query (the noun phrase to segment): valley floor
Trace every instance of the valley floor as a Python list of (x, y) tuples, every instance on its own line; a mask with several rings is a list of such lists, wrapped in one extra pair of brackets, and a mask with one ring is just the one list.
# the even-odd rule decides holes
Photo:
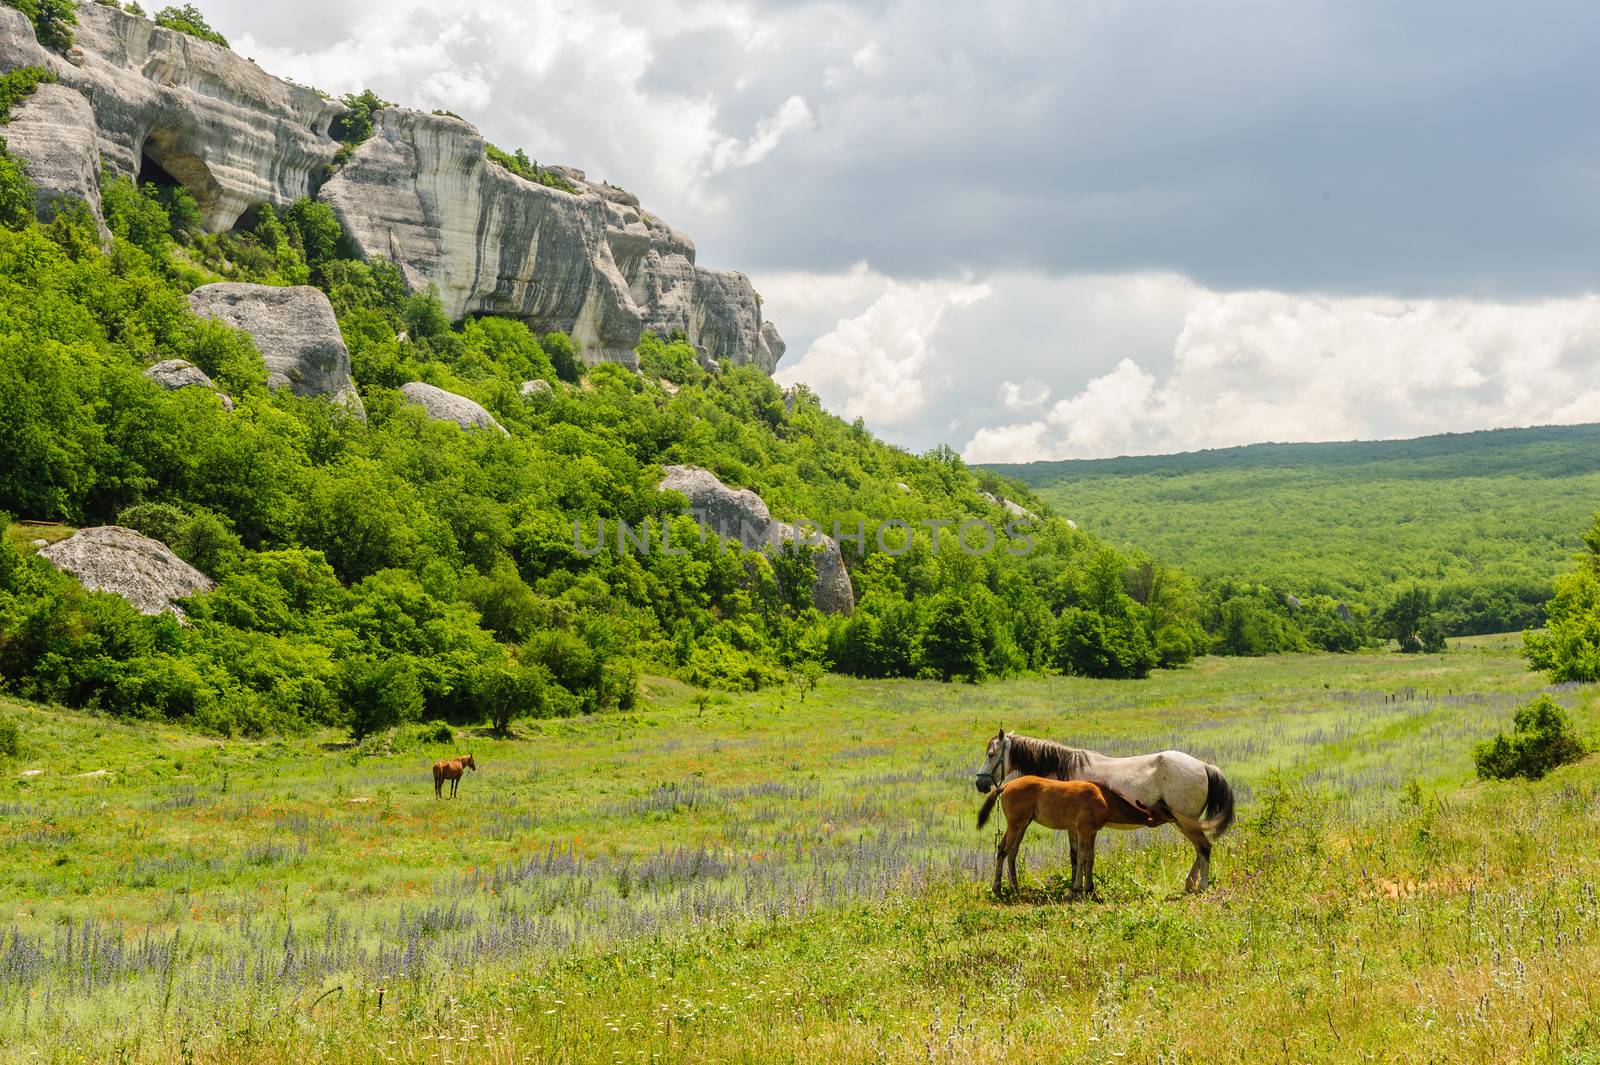
[[(1507, 638), (1478, 638), (1426, 659), (1380, 654), (1211, 660), (1140, 683), (1037, 678), (973, 687), (828, 678), (802, 701), (795, 689), (721, 698), (704, 707), (674, 681), (651, 681), (636, 713), (520, 724), (515, 740), (460, 734), (451, 746), (401, 736), (352, 751), (332, 736), (225, 742), (170, 729), (0, 702), (23, 736), (0, 795), (0, 1039), (9, 1060), (304, 1062), (717, 1061), (1600, 1061), (1600, 756), (1532, 784), (1481, 785), (1471, 778), (1470, 745), (1508, 723), (1515, 706), (1543, 688)], [(990, 899), (992, 831), (977, 832), (971, 775), (986, 737), (1000, 726), (1118, 753), (1179, 746), (1223, 767), (1240, 795), (1240, 822), (1217, 847), (1212, 892), (1177, 896), (1192, 851), (1171, 828), (1102, 839), (1100, 902), (1064, 898), (1065, 840), (1035, 828), (1022, 852), (1023, 897)], [(454, 802), (434, 800), (429, 764), (457, 748), (478, 758)], [(1600, 722), (1594, 691), (1567, 686), (1556, 693), (1591, 734)]]

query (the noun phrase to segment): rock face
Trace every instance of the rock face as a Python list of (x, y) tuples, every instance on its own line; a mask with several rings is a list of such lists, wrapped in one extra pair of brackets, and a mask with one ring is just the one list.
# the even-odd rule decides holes
[(350, 357), (330, 303), (321, 291), (310, 286), (282, 287), (226, 282), (201, 286), (190, 294), (189, 301), (196, 314), (221, 321), (250, 334), (267, 365), (269, 387), (287, 387), (301, 396), (327, 396), (364, 417), (364, 409), (351, 377)]
[(40, 211), (48, 214), (60, 198), (84, 199), (99, 216), (96, 176), (101, 166), (139, 180), (175, 180), (194, 194), (210, 230), (226, 230), (257, 204), (285, 205), (305, 195), (331, 204), (360, 255), (394, 260), (414, 290), (436, 286), (449, 314), (496, 314), (519, 318), (538, 331), (560, 330), (574, 336), (589, 361), (616, 360), (632, 367), (642, 331), (683, 332), (707, 359), (774, 369), (784, 347), (746, 276), (699, 267), (692, 241), (642, 209), (633, 195), (568, 167), (544, 167), (571, 182), (578, 195), (521, 179), (487, 160), (482, 136), (465, 121), (394, 107), (380, 112), (376, 132), (330, 180), (323, 180), (341, 146), (332, 133), (345, 107), (306, 88), (273, 77), (228, 49), (167, 29), (107, 5), (83, 2), (78, 9), (77, 45), (66, 58), (40, 47), (24, 15), (0, 5), (0, 70), (37, 64), (60, 78), (17, 107), (4, 135), (39, 187)]
[(28, 19), (12, 9), (0, 10), (0, 67), (35, 65), (52, 69), (59, 78), (58, 90), (17, 109), (23, 119), (38, 103), (65, 118), (53, 97), (70, 90), (91, 107), (92, 120), (68, 127), (55, 120), (47, 123), (48, 138), (22, 137), (11, 147), (29, 163), (30, 175), (49, 141), (89, 136), (113, 173), (150, 177), (157, 166), (193, 193), (211, 230), (228, 230), (246, 209), (263, 202), (282, 204), (314, 192), (314, 180), (340, 147), (328, 134), (333, 121), (345, 108), (305, 88), (277, 79), (226, 48), (155, 26), (153, 22), (101, 4), (79, 4), (76, 44), (68, 59), (38, 46)]
[(520, 395), (525, 399), (547, 396), (554, 392), (549, 382), (541, 379), (535, 379), (522, 382), (519, 389)]
[[(12, 150), (26, 159), (27, 174), (35, 187), (35, 209), (40, 219), (53, 219), (63, 201), (83, 200), (97, 217), (101, 214), (98, 182), (99, 150), (93, 111), (86, 97), (59, 84), (40, 84), (33, 93), (13, 109), (11, 120), (0, 132)], [(0, 23), (0, 33), (6, 28)]]
[(503, 435), (510, 435), (485, 408), (470, 399), (423, 382), (410, 382), (402, 386), (401, 390), (408, 400), (424, 409), (431, 418), (441, 421), (453, 421), (463, 429), (491, 428)]
[(188, 387), (201, 387), (215, 393), (224, 409), (231, 412), (234, 408), (233, 401), (227, 396), (217, 391), (210, 377), (193, 364), (181, 359), (169, 359), (155, 364), (145, 370), (143, 375), (170, 391)]
[(176, 556), (164, 544), (121, 526), (103, 526), (82, 529), (65, 539), (41, 549), (39, 553), (59, 569), (71, 574), (89, 589), (115, 593), (132, 603), (142, 614), (154, 615), (166, 611), (185, 618), (174, 600), (209, 591), (216, 587), (210, 578)]
[(818, 609), (828, 613), (850, 614), (854, 607), (854, 594), (837, 541), (824, 534), (811, 532), (772, 518), (766, 505), (759, 495), (747, 489), (731, 489), (708, 470), (690, 466), (669, 465), (663, 467), (664, 475), (659, 490), (680, 492), (689, 499), (695, 518), (705, 528), (727, 538), (740, 540), (745, 546), (770, 550), (787, 541), (796, 541), (821, 547), (816, 554), (816, 578), (812, 588), (812, 601)]
[(694, 244), (665, 223), (645, 213), (631, 193), (609, 185), (591, 183), (580, 170), (552, 167), (578, 190), (577, 195), (522, 179), (486, 159), (482, 135), (461, 119), (393, 108), (382, 111), (377, 131), (321, 191), (364, 256), (383, 256), (398, 263), (413, 289), (436, 286), (449, 314), (489, 313), (521, 318), (537, 331), (561, 330), (575, 337), (590, 360), (605, 359), (636, 367), (634, 350), (644, 330), (668, 336), (680, 330), (711, 357), (737, 363), (754, 363), (770, 373), (784, 349), (775, 327), (762, 321), (755, 291), (743, 274), (710, 271), (696, 265)]

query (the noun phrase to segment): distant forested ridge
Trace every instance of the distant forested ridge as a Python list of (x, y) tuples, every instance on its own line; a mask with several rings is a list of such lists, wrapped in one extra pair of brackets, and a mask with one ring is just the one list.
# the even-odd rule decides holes
[(1434, 595), (1442, 629), (1451, 635), (1513, 630), (1539, 625), (1554, 574), (1571, 568), (1590, 517), (1600, 506), (1600, 424), (1482, 431), (1394, 441), (1260, 445), (1160, 456), (1000, 465), (992, 469), (1028, 484), (1082, 527), (1117, 545), (1136, 548), (1180, 565), (1206, 581), (1248, 580), (1296, 597), (1323, 594), (1375, 611), (1393, 602), (1403, 588), (1418, 584)]

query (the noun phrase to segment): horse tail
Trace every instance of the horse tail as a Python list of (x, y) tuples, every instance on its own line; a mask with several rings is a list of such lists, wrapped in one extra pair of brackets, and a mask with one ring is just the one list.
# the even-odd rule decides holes
[(1204, 818), (1199, 822), (1199, 827), (1208, 834), (1213, 841), (1221, 836), (1232, 824), (1235, 818), (1235, 799), (1232, 787), (1216, 766), (1207, 764), (1206, 768), (1207, 784), (1207, 795)]
[(995, 803), (1002, 793), (1003, 786), (991, 790), (980, 808), (977, 818), (977, 826), (980, 830), (985, 826), (990, 816)]

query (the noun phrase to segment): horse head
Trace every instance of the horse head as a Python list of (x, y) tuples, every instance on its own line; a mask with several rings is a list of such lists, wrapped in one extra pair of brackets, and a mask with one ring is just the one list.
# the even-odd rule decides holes
[(475, 772), (478, 770), (472, 755), (469, 754), (463, 758), (462, 757), (461, 764), (465, 767), (470, 768)]
[(1005, 769), (1009, 751), (1009, 738), (1002, 727), (989, 741), (986, 748), (985, 761), (975, 775), (975, 787), (981, 793), (987, 793), (997, 784), (1004, 780), (1006, 773)]

